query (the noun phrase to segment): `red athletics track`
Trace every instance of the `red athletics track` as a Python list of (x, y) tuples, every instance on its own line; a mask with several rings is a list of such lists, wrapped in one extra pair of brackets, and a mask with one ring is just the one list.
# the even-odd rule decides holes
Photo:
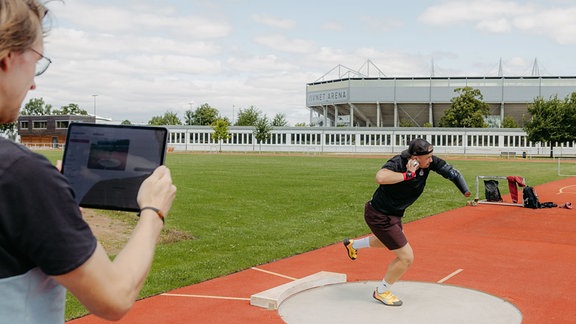
[[(519, 308), (523, 316), (523, 323), (576, 323), (576, 209), (550, 208), (539, 209), (481, 204), (475, 207), (468, 206), (406, 224), (405, 231), (415, 252), (415, 263), (401, 280), (408, 281), (438, 282), (449, 277), (444, 283), (483, 291), (507, 300)], [(342, 245), (339, 241), (334, 245), (204, 282), (138, 301), (121, 323), (284, 323), (277, 311), (251, 306), (249, 300), (251, 295), (320, 271), (327, 271), (347, 274), (348, 281), (376, 281), (382, 278), (386, 266), (392, 259), (391, 253), (377, 249), (360, 249), (357, 261), (349, 260)], [(569, 200), (576, 205), (576, 177), (536, 186), (541, 202), (551, 201), (559, 205)], [(67, 322), (73, 324), (108, 323), (91, 315)], [(366, 301), (371, 303), (372, 299), (368, 291)], [(401, 299), (402, 291), (395, 291)]]

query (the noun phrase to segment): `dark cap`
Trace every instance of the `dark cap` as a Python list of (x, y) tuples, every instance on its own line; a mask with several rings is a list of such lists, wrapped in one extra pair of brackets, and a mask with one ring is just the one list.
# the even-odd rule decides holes
[(433, 147), (430, 143), (425, 140), (420, 138), (416, 138), (410, 142), (408, 149), (408, 154), (411, 156), (418, 156), (425, 155), (429, 154), (433, 152)]

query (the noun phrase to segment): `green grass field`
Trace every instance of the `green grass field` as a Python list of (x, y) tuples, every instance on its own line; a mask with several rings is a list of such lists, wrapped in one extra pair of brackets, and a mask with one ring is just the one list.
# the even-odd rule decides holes
[[(371, 196), (376, 187), (374, 175), (385, 161), (384, 157), (367, 157), (357, 158), (328, 155), (324, 156), (215, 154), (176, 154), (168, 154), (166, 164), (171, 168), (174, 181), (178, 189), (177, 196), (166, 222), (166, 227), (189, 233), (194, 239), (158, 246), (153, 267), (141, 295), (145, 297), (239, 271), (247, 268), (333, 244), (347, 237), (357, 237), (370, 232), (363, 220), (363, 205)], [(405, 223), (462, 206), (475, 195), (475, 175), (522, 175), (531, 186), (557, 180), (557, 162), (552, 160), (496, 159), (485, 160), (456, 158), (445, 159), (464, 174), (473, 196), (465, 198), (451, 182), (434, 173), (429, 178), (427, 187), (422, 197), (407, 210)], [(69, 297), (67, 319), (85, 314), (85, 310), (73, 297)], [(53, 161), (61, 157), (62, 152), (46, 151), (46, 155)], [(507, 185), (502, 182), (500, 189), (503, 195), (508, 192)]]

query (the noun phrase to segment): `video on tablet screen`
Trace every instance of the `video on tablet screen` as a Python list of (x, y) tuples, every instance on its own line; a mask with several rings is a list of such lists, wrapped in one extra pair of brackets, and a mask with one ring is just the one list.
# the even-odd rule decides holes
[(104, 141), (100, 141), (90, 144), (90, 148), (88, 164), (88, 168), (92, 169), (115, 170), (125, 171), (126, 167), (126, 162), (129, 150), (130, 140), (128, 139), (120, 139), (122, 140)]

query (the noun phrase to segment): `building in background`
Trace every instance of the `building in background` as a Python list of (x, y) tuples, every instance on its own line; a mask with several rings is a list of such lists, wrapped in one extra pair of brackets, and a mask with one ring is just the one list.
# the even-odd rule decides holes
[[(521, 128), (527, 115), (527, 108), (538, 96), (546, 100), (554, 96), (562, 99), (576, 91), (576, 76), (539, 76), (536, 61), (532, 76), (523, 76), (511, 77), (501, 76), (501, 68), (498, 76), (468, 77), (387, 77), (376, 67), (369, 60), (361, 72), (338, 66), (316, 81), (306, 85), (306, 105), (310, 110), (310, 124), (318, 126), (387, 127), (396, 127), (407, 124), (412, 127), (437, 126), (446, 109), (450, 107), (451, 99), (459, 95), (454, 90), (460, 88), (469, 87), (480, 90), (483, 96), (483, 101), (490, 105), (490, 110), (487, 123), (493, 127), (499, 127), (504, 117), (512, 117)], [(336, 75), (329, 79), (328, 75)]]
[(96, 123), (96, 117), (88, 115), (41, 115), (39, 116), (25, 115), (19, 117), (17, 123), (18, 129), (18, 133), (21, 143), (32, 147), (36, 146), (51, 147), (55, 148), (65, 143), (68, 126), (73, 122)]

